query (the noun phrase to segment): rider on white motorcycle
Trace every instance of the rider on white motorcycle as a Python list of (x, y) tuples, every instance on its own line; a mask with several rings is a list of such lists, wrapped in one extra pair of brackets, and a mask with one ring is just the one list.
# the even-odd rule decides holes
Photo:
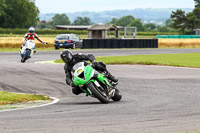
[[(29, 28), (29, 33), (26, 33), (23, 39), (22, 40), (22, 44), (20, 54), (21, 52), (21, 56), (23, 54), (26, 48), (27, 47), (24, 47), (27, 41), (30, 40), (34, 40), (35, 38), (42, 43), (46, 45), (47, 43), (43, 41), (39, 38), (35, 32), (35, 29), (32, 27)], [(37, 50), (34, 50), (34, 54), (36, 51)]]

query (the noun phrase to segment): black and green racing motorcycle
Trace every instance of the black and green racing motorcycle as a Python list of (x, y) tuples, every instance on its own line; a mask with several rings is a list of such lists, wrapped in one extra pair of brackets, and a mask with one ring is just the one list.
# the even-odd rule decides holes
[(76, 64), (75, 64), (72, 69), (73, 83), (81, 88), (83, 92), (85, 92), (87, 96), (91, 96), (96, 98), (102, 103), (108, 103), (110, 100), (111, 99), (114, 101), (120, 101), (122, 97), (121, 93), (120, 92), (116, 87), (116, 85), (113, 85), (111, 81), (110, 80), (106, 78), (105, 73), (100, 73), (93, 68), (92, 65), (87, 63), (87, 65), (86, 66), (84, 62), (80, 62)]

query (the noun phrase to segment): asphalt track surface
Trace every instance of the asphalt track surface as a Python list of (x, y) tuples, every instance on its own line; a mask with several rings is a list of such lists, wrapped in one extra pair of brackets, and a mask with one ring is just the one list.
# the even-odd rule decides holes
[[(65, 84), (65, 76), (63, 68), (64, 64), (35, 64), (36, 61), (53, 60), (58, 59), (60, 51), (56, 51), (44, 52), (38, 51), (33, 57), (24, 64), (20, 63), (20, 58), (18, 53), (0, 53), (0, 91), (6, 91), (27, 93), (47, 95), (61, 99), (58, 103), (48, 106), (30, 109), (5, 112), (0, 112), (0, 133), (68, 133), (70, 132), (75, 133), (84, 132), (91, 133), (95, 132), (118, 133), (166, 133), (172, 133), (200, 131), (200, 69), (185, 68), (158, 66), (132, 65), (120, 65), (108, 66), (109, 71), (119, 79), (119, 83), (118, 87), (121, 91), (123, 97), (120, 102), (111, 102), (108, 104), (102, 104), (95, 98), (87, 97), (83, 94), (76, 96), (71, 93), (71, 88)], [(147, 54), (180, 53), (199, 53), (200, 49), (156, 49), (124, 50), (85, 50), (80, 52), (85, 53), (92, 53), (96, 56), (126, 55)]]

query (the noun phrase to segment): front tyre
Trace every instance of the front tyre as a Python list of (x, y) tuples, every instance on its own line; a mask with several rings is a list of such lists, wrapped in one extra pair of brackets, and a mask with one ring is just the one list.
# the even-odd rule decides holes
[(31, 51), (27, 50), (26, 51), (26, 52), (22, 59), (21, 60), (22, 63), (26, 63), (24, 62), (28, 59), (29, 53)]
[(115, 93), (113, 97), (112, 98), (113, 101), (120, 101), (122, 97), (122, 96), (119, 90), (117, 89), (115, 89)]
[(97, 87), (95, 86), (93, 82), (90, 82), (88, 85), (89, 90), (90, 90), (95, 97), (102, 103), (108, 103), (109, 101), (109, 99), (104, 91), (102, 91)]

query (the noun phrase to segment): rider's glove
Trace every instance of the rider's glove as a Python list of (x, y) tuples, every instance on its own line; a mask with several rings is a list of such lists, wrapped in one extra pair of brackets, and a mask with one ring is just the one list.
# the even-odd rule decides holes
[(75, 87), (75, 85), (72, 81), (70, 84), (71, 87)]
[(92, 62), (92, 67), (95, 67), (99, 64), (95, 61), (97, 60), (93, 61)]
[(93, 60), (92, 63), (95, 63), (96, 61), (97, 60)]
[(43, 42), (44, 45), (45, 43), (45, 45), (49, 43), (45, 42)]

